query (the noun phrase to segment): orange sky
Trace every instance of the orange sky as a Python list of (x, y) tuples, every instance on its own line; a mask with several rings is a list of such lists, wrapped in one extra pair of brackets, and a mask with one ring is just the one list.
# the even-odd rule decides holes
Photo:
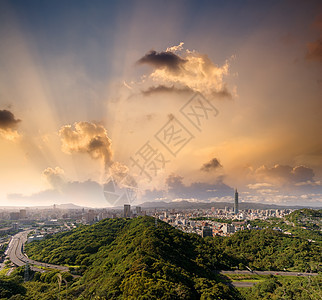
[[(238, 187), (242, 201), (321, 206), (322, 202), (322, 177), (321, 26), (321, 6), (318, 1), (259, 1), (255, 3), (207, 1), (201, 4), (197, 1), (169, 2), (167, 6), (153, 1), (95, 3), (85, 1), (44, 5), (41, 1), (34, 1), (28, 6), (22, 1), (5, 1), (0, 4), (0, 163), (0, 205), (14, 205), (25, 206), (72, 202), (79, 205), (102, 207), (120, 203), (112, 203), (104, 198), (103, 185), (111, 175), (121, 186), (136, 182), (139, 202), (158, 199), (162, 194), (167, 201), (178, 199), (190, 199), (194, 201), (232, 201), (233, 188)], [(144, 170), (135, 165), (144, 162)]]

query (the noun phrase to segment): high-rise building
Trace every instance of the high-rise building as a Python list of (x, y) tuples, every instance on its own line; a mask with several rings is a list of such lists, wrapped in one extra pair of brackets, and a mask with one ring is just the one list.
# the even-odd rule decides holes
[(21, 209), (19, 213), (19, 218), (22, 219), (26, 219), (26, 210), (25, 209)]
[(131, 215), (131, 206), (128, 204), (124, 204), (124, 216), (125, 218), (129, 218)]
[(222, 230), (224, 234), (228, 234), (236, 232), (235, 231), (235, 226), (231, 224), (225, 224), (222, 226)]
[(136, 213), (137, 215), (141, 215), (142, 214), (142, 210), (140, 206), (137, 206), (136, 209)]
[(238, 214), (239, 209), (238, 206), (238, 193), (236, 188), (235, 192), (235, 196), (234, 209), (234, 213), (237, 214)]
[(94, 210), (89, 210), (85, 216), (85, 219), (87, 223), (91, 223), (95, 221), (96, 215), (97, 215)]
[(10, 220), (19, 220), (20, 216), (20, 213), (18, 212), (11, 212), (10, 215)]
[(202, 229), (202, 237), (211, 236), (213, 236), (213, 231), (211, 227), (207, 226), (203, 226)]

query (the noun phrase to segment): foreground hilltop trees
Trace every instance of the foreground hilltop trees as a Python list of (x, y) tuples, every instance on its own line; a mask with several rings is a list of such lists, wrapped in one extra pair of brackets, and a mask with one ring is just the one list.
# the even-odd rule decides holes
[(155, 227), (155, 221), (151, 216), (133, 219), (106, 219), (92, 226), (85, 226), (66, 233), (56, 235), (40, 242), (28, 244), (27, 249), (28, 254), (35, 259), (50, 262), (72, 265), (74, 270), (80, 269), (84, 275), (70, 287), (70, 293), (75, 297), (82, 297), (86, 299), (92, 295), (105, 299), (194, 299), (207, 298), (239, 299), (238, 292), (234, 289), (220, 282), (214, 270), (225, 267), (225, 260), (229, 263), (229, 258), (213, 252), (214, 257), (205, 263), (204, 240), (196, 235), (189, 235), (175, 229), (164, 222), (159, 222)]

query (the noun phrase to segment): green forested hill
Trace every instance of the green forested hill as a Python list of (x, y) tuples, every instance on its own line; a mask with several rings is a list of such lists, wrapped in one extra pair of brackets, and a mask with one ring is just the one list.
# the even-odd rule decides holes
[[(306, 225), (308, 225), (310, 223), (319, 223), (321, 224), (322, 213), (322, 209), (312, 209), (305, 208), (297, 210), (286, 216), (286, 220), (287, 219), (293, 222), (302, 223)], [(320, 226), (316, 227), (319, 228)]]
[[(237, 290), (220, 282), (215, 270), (241, 268), (248, 266), (254, 269), (263, 270), (280, 270), (284, 269), (302, 271), (318, 270), (318, 264), (321, 260), (319, 245), (300, 238), (291, 237), (270, 229), (238, 232), (229, 238), (220, 237), (210, 238), (202, 238), (194, 234), (186, 234), (161, 221), (155, 227), (155, 219), (151, 217), (142, 217), (133, 219), (106, 219), (91, 226), (83, 226), (68, 232), (57, 234), (49, 237), (42, 241), (35, 241), (25, 246), (28, 256), (36, 260), (52, 263), (70, 265), (79, 272), (82, 276), (71, 281), (68, 285), (68, 291), (69, 299), (120, 299), (240, 299), (241, 297)], [(25, 299), (36, 299), (40, 294), (42, 299), (57, 299), (53, 296), (57, 290), (57, 279), (55, 273), (36, 277), (38, 284), (31, 282), (25, 285), (27, 289), (26, 297), (32, 293), (36, 295)], [(42, 287), (41, 291), (35, 292)]]
[(130, 223), (130, 220), (122, 219), (105, 219), (91, 226), (82, 226), (72, 230), (46, 237), (46, 239), (39, 242), (35, 242), (25, 245), (25, 250), (33, 259), (56, 264), (74, 265), (81, 266), (87, 266), (91, 264), (93, 257), (100, 247), (108, 245), (116, 239), (117, 235), (121, 233), (124, 227)]
[(252, 226), (258, 226), (262, 228), (281, 228), (282, 230), (290, 232), (293, 236), (308, 240), (311, 240), (321, 245), (322, 247), (322, 209), (317, 210), (304, 208), (295, 211), (288, 215), (283, 218), (272, 218), (265, 220), (258, 220), (249, 221)]
[(102, 247), (96, 256), (96, 260), (85, 274), (81, 281), (81, 287), (86, 286), (85, 296), (94, 293), (99, 296), (108, 298), (119, 297), (135, 299), (198, 299), (202, 296), (222, 297), (226, 299), (238, 299), (237, 292), (216, 281), (216, 276), (210, 266), (202, 263), (202, 250), (198, 248), (203, 240), (198, 236), (185, 234), (162, 222), (155, 227), (153, 218), (132, 219), (128, 225), (108, 247)]
[(320, 268), (322, 257), (320, 244), (310, 242), (306, 239), (286, 235), (278, 231), (270, 229), (262, 230), (245, 230), (237, 232), (228, 238), (217, 237), (211, 241), (217, 250), (230, 255), (234, 260), (246, 265), (255, 270), (279, 270), (316, 272), (321, 270)]
[(206, 242), (199, 236), (186, 234), (163, 222), (159, 222), (156, 228), (154, 218), (147, 217), (132, 219), (106, 219), (92, 226), (85, 226), (66, 233), (55, 235), (45, 240), (31, 243), (26, 247), (28, 255), (34, 259), (56, 263), (79, 264), (86, 270), (81, 278), (72, 285), (69, 292), (74, 298), (87, 299), (94, 295), (103, 299), (208, 299), (239, 299), (238, 291), (218, 281), (215, 269), (225, 267), (230, 261), (230, 256), (212, 251), (213, 258), (209, 260), (204, 259)]
[(301, 209), (293, 212), (285, 217), (286, 220), (290, 221), (294, 231), (297, 233), (302, 235), (320, 242), (322, 242), (322, 236), (321, 232), (322, 228), (322, 209), (317, 210), (309, 209)]

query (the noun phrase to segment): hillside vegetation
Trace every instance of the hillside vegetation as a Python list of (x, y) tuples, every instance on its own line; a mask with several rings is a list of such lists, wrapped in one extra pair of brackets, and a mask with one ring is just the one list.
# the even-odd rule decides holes
[(66, 233), (58, 234), (42, 241), (30, 243), (26, 248), (28, 255), (34, 259), (55, 263), (65, 263), (72, 265), (80, 263), (83, 270), (83, 276), (72, 284), (68, 292), (75, 299), (89, 299), (90, 295), (107, 299), (239, 299), (240, 297), (236, 290), (220, 282), (214, 270), (225, 266), (231, 260), (228, 255), (217, 254), (213, 251), (214, 259), (207, 261), (203, 260), (205, 244), (204, 240), (196, 235), (189, 235), (177, 230), (163, 222), (159, 222), (156, 228), (154, 218), (148, 217), (132, 219), (106, 219), (92, 226), (85, 226)]
[(245, 299), (254, 300), (292, 300), (321, 299), (322, 297), (321, 284), (322, 286), (322, 275), (311, 277), (291, 277), (271, 276), (255, 285), (251, 288), (244, 288), (240, 289), (241, 292)]
[(304, 208), (304, 209), (297, 210), (288, 215), (283, 218), (272, 218), (265, 220), (256, 220), (250, 221), (250, 224), (254, 226), (258, 226), (262, 228), (279, 228), (292, 234), (293, 236), (312, 241), (318, 243), (322, 246), (322, 209), (317, 210)]
[(321, 249), (320, 244), (310, 242), (306, 239), (286, 235), (278, 231), (270, 229), (265, 229), (261, 230), (245, 230), (237, 232), (229, 238), (217, 237), (209, 241), (217, 251), (222, 251), (223, 254), (229, 254), (233, 259), (236, 266), (238, 262), (255, 270), (281, 270), (308, 272), (312, 271), (315, 272), (320, 271), (321, 258)]
[[(249, 267), (260, 270), (275, 270), (318, 271), (321, 258), (319, 244), (309, 242), (305, 239), (285, 235), (280, 232), (269, 229), (238, 232), (230, 237), (201, 238), (197, 235), (184, 233), (161, 221), (155, 227), (155, 219), (151, 217), (141, 217), (133, 219), (105, 219), (91, 226), (83, 226), (71, 231), (50, 236), (41, 241), (36, 241), (26, 245), (26, 250), (29, 257), (36, 260), (51, 263), (68, 265), (73, 273), (82, 275), (81, 277), (72, 279), (66, 275), (69, 281), (67, 290), (62, 288), (62, 294), (67, 293), (70, 299), (119, 299), (243, 299), (237, 290), (221, 282), (222, 278), (217, 275), (216, 270), (242, 268)], [(26, 299), (58, 299), (54, 296), (58, 289), (56, 272), (45, 275), (36, 275), (34, 281), (24, 284), (27, 288)]]

